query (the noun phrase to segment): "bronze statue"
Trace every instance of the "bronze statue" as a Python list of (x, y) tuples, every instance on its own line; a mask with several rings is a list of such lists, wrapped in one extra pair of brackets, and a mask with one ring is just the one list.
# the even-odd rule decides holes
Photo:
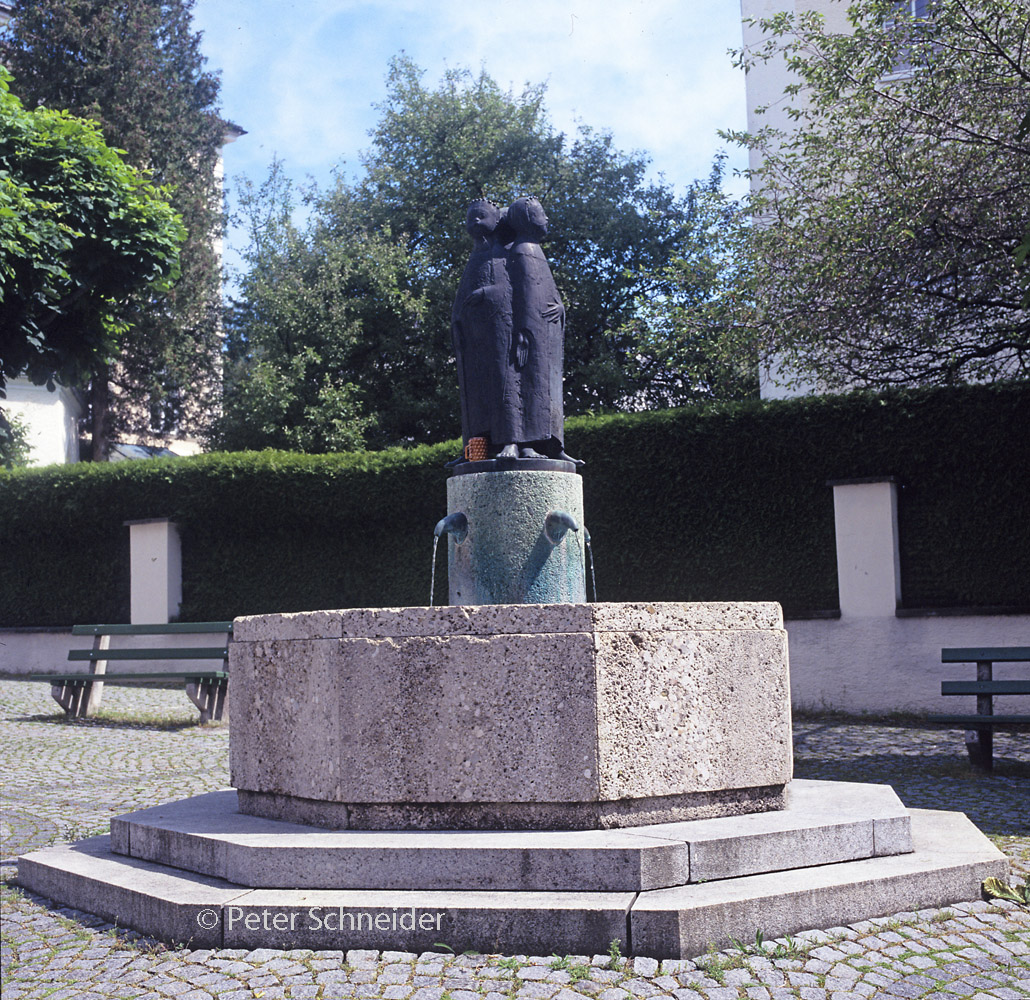
[(503, 212), (495, 205), (483, 199), (470, 204), (467, 215), (467, 229), (473, 241), (473, 250), (458, 288), (452, 313), (452, 337), (458, 372), (463, 441), (466, 445), (471, 437), (484, 437), (495, 441), (499, 432), (497, 400), (503, 391), (505, 351), (498, 347), (509, 340), (512, 320), (512, 294), (508, 278), (506, 244), (511, 243), (512, 235), (503, 222)]
[(533, 198), (519, 198), (506, 213), (487, 201), (475, 201), (469, 206), (467, 225), (474, 247), (458, 289), (452, 313), (452, 333), (459, 378), (463, 441), (480, 436), (489, 440), (489, 454), (499, 459), (546, 458), (576, 461), (564, 452), (562, 385), (565, 310), (540, 243), (548, 231), (548, 220), (540, 202)]

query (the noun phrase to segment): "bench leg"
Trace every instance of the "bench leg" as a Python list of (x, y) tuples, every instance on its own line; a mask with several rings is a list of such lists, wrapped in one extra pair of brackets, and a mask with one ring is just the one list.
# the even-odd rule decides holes
[(214, 691), (214, 703), (212, 716), (213, 720), (219, 721), (223, 719), (225, 708), (225, 702), (227, 691), (227, 683), (223, 681), (217, 681), (213, 683)]
[[(98, 679), (95, 683), (89, 685), (86, 695), (86, 703), (81, 713), (83, 717), (94, 714), (100, 707), (102, 699), (104, 686), (103, 681)], [(111, 637), (107, 635), (94, 636), (93, 651), (109, 650)], [(90, 662), (90, 674), (94, 676), (106, 674), (107, 660), (95, 660)]]
[(222, 719), (223, 714), (226, 685), (218, 680), (203, 680), (199, 681), (186, 681), (186, 693), (199, 710), (201, 724), (213, 720), (217, 721)]
[[(967, 730), (965, 734), (966, 749), (972, 765), (976, 770), (993, 771), (993, 728), (985, 727), (980, 729)], [(977, 714), (989, 717), (993, 714), (993, 695), (977, 695)], [(993, 681), (993, 665), (991, 661), (977, 661), (977, 681)]]
[(965, 735), (965, 743), (971, 765), (977, 770), (988, 771), (993, 771), (993, 729), (981, 729), (979, 730), (966, 730)]
[(91, 690), (93, 686), (91, 682), (65, 682), (51, 685), (51, 694), (54, 699), (64, 710), (67, 716), (74, 718), (87, 717), (91, 706)]

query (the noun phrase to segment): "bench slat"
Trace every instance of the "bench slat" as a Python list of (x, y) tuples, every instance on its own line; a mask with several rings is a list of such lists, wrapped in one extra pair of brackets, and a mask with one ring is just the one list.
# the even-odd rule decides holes
[(211, 680), (223, 680), (228, 678), (228, 671), (185, 671), (179, 672), (129, 673), (115, 673), (93, 674), (79, 672), (71, 674), (29, 674), (29, 681), (48, 681), (52, 683), (108, 683), (123, 680), (177, 680), (188, 679)]
[(1030, 681), (1016, 680), (994, 680), (990, 681), (945, 681), (941, 683), (941, 695), (982, 695), (986, 694), (999, 695), (1030, 694)]
[(1030, 646), (1022, 647), (983, 647), (943, 648), (941, 652), (941, 663), (958, 663), (983, 661), (1002, 662), (1013, 662), (1030, 661)]
[(972, 729), (993, 727), (999, 725), (1030, 725), (1030, 715), (986, 715), (932, 714), (927, 716), (927, 721), (935, 723), (942, 723)]
[(232, 621), (222, 621), (220, 622), (186, 622), (158, 624), (73, 625), (72, 635), (156, 635), (225, 632), (231, 634), (233, 625)]
[(167, 648), (130, 648), (95, 650), (70, 650), (68, 656), (69, 661), (126, 660), (225, 659), (228, 655), (227, 647), (195, 647), (179, 648), (169, 647)]

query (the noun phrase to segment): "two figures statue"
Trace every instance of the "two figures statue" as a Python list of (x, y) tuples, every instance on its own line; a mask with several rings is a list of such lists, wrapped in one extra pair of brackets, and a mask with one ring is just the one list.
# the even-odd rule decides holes
[(477, 200), (469, 206), (466, 224), (474, 246), (458, 289), (452, 313), (453, 344), (458, 368), (463, 441), (466, 446), (474, 437), (488, 440), (488, 457), (502, 459), (556, 459), (575, 462), (564, 452), (562, 388), (565, 311), (540, 243), (548, 233), (548, 220), (539, 200), (519, 197), (506, 212), (487, 200)]

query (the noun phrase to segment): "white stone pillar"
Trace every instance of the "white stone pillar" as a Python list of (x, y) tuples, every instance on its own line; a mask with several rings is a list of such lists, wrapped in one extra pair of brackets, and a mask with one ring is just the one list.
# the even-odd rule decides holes
[(130, 619), (132, 624), (163, 624), (178, 616), (182, 598), (181, 571), (181, 543), (177, 525), (165, 517), (124, 522), (130, 529)]
[(897, 506), (897, 484), (893, 477), (829, 481), (833, 488), (839, 600), (842, 617), (861, 617), (894, 616), (901, 599)]

